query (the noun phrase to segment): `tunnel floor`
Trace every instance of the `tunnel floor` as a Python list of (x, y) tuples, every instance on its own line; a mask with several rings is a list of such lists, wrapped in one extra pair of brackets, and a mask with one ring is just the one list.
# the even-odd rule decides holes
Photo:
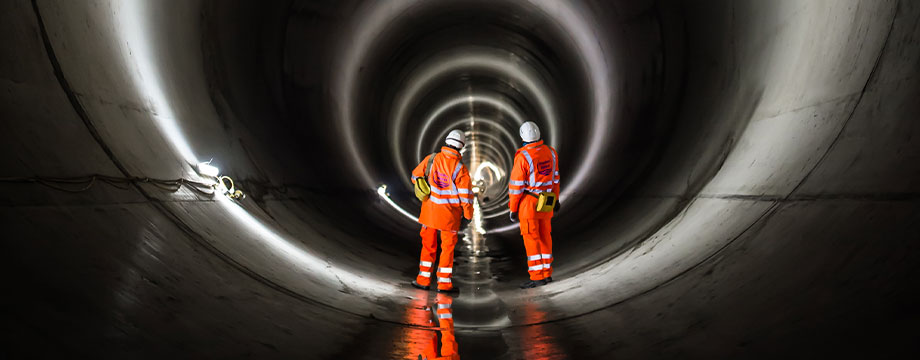
[[(405, 308), (392, 308), (394, 312), (404, 313), (404, 319), (410, 326), (385, 329), (378, 327), (366, 332), (361, 336), (363, 346), (335, 355), (345, 357), (413, 358), (418, 355), (427, 355), (433, 350), (441, 354), (443, 344), (439, 341), (437, 347), (431, 348), (431, 337), (444, 338), (439, 332), (448, 331), (455, 337), (455, 343), (461, 356), (467, 358), (519, 358), (564, 359), (581, 356), (577, 349), (566, 349), (562, 346), (564, 334), (556, 334), (559, 330), (541, 323), (550, 316), (533, 304), (518, 306), (504, 303), (504, 293), (515, 291), (532, 294), (536, 289), (519, 290), (517, 285), (527, 279), (525, 271), (514, 271), (526, 267), (523, 261), (514, 261), (503, 251), (501, 243), (467, 229), (463, 231), (456, 249), (453, 281), (458, 288), (457, 292), (441, 293), (416, 289), (410, 286), (406, 280), (400, 290), (409, 301)], [(432, 311), (445, 296), (451, 299), (453, 324), (450, 328), (439, 326), (437, 314)], [(413, 274), (407, 274), (406, 279), (411, 279)]]

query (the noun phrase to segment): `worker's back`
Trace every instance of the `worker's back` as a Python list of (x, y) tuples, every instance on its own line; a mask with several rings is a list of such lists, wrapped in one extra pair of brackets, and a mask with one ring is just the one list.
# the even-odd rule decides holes
[(434, 156), (428, 176), (428, 183), (431, 189), (430, 197), (423, 202), (419, 222), (426, 226), (441, 230), (448, 230), (455, 231), (459, 229), (461, 213), (469, 212), (472, 217), (472, 201), (471, 184), (468, 171), (462, 163), (459, 151), (449, 147), (443, 147), (441, 152), (430, 155), (423, 160), (413, 172), (413, 178), (420, 178), (426, 175), (425, 170), (430, 156)]
[(555, 150), (541, 141), (537, 141), (526, 145), (519, 149), (516, 153), (510, 179), (509, 189), (510, 207), (518, 210), (520, 219), (547, 219), (552, 217), (553, 212), (536, 212), (537, 197), (527, 194), (538, 195), (544, 192), (552, 192), (558, 195), (559, 191), (559, 182), (558, 159)]

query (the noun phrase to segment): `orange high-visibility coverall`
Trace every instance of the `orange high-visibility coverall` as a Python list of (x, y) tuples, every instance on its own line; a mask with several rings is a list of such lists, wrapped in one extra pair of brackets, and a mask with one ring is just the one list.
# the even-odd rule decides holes
[(551, 220), (553, 212), (536, 212), (537, 196), (542, 192), (553, 192), (558, 196), (560, 188), (559, 180), (558, 161), (555, 149), (545, 145), (542, 140), (524, 146), (516, 151), (509, 181), (509, 207), (511, 212), (517, 212), (520, 222), (520, 227), (527, 255), (528, 272), (531, 280), (541, 280), (553, 275), (551, 265), (553, 260), (551, 230)]
[(473, 197), (469, 172), (462, 163), (460, 154), (457, 150), (444, 146), (439, 153), (427, 156), (412, 172), (412, 181), (426, 176), (425, 170), (430, 156), (435, 156), (428, 180), (431, 191), (430, 197), (422, 203), (419, 221), (423, 226), (420, 232), (422, 247), (420, 258), (420, 271), (416, 280), (419, 285), (430, 286), (432, 268), (437, 249), (437, 231), (441, 230), (441, 254), (436, 274), (439, 290), (451, 290), (453, 286), (451, 280), (454, 248), (457, 241), (457, 231), (459, 230), (461, 213), (468, 221), (473, 216)]

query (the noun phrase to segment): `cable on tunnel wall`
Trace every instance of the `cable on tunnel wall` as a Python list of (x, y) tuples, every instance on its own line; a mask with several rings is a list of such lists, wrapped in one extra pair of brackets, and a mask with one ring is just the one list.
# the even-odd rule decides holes
[[(97, 182), (102, 182), (123, 190), (128, 190), (130, 185), (150, 184), (167, 191), (175, 192), (184, 187), (188, 188), (200, 194), (209, 196), (217, 194), (216, 183), (211, 184), (183, 178), (168, 180), (170, 179), (157, 179), (146, 177), (116, 177), (97, 174), (93, 175), (63, 178), (57, 177), (12, 177), (0, 178), (0, 183), (36, 183), (56, 190), (73, 193), (77, 193), (90, 190)], [(60, 186), (60, 185), (71, 186), (83, 186), (79, 188), (73, 189)]]

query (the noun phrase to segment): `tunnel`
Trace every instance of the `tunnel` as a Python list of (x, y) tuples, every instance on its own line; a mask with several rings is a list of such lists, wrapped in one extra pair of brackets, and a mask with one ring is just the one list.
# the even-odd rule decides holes
[[(453, 338), (456, 354), (467, 359), (668, 358), (913, 358), (920, 352), (917, 322), (920, 213), (920, 3), (913, 1), (450, 0), (430, 1), (7, 0), (0, 3), (0, 118), (0, 204), (4, 260), (4, 357), (415, 359), (433, 345), (443, 354)], [(477, 192), (475, 218), (461, 229), (455, 257), (451, 328), (438, 325), (440, 294), (409, 286), (419, 270), (419, 206), (409, 174), (427, 155), (438, 150), (451, 129), (462, 129), (468, 141), (461, 153)], [(508, 219), (508, 182), (515, 151), (522, 146), (517, 128), (532, 120), (559, 155), (560, 208), (553, 218), (554, 282), (532, 289), (517, 288), (527, 277), (527, 261), (519, 227)]]

